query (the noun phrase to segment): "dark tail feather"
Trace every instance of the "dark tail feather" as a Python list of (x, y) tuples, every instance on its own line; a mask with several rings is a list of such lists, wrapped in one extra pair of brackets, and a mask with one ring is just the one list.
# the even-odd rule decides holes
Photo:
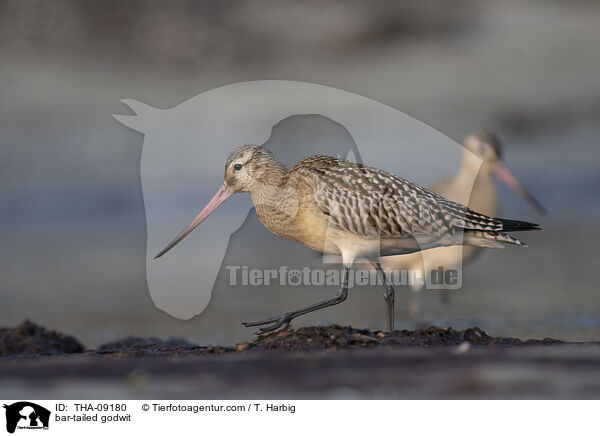
[(501, 222), (503, 226), (502, 232), (522, 231), (537, 230), (541, 230), (541, 227), (537, 224), (524, 221), (513, 220), (500, 218), (494, 218)]

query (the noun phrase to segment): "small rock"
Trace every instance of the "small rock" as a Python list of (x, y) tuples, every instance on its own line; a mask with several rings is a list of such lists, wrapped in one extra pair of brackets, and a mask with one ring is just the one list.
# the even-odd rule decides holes
[(463, 342), (454, 349), (456, 350), (453, 350), (452, 354), (458, 355), (463, 354), (470, 350), (471, 346), (472, 345), (468, 342), (467, 341)]
[(245, 342), (237, 344), (236, 345), (236, 351), (238, 351), (238, 352), (247, 350), (249, 347), (249, 342)]
[(335, 340), (335, 344), (339, 346), (344, 347), (348, 345), (348, 341), (345, 337), (341, 336)]

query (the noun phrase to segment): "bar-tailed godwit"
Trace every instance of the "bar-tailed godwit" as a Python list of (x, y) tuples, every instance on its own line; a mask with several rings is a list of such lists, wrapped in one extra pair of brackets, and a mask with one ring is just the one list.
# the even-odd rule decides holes
[[(487, 216), (496, 216), (498, 209), (498, 195), (494, 180), (495, 176), (524, 198), (540, 213), (546, 213), (546, 210), (522, 184), (514, 176), (503, 161), (503, 146), (497, 136), (488, 132), (479, 132), (471, 134), (465, 138), (461, 163), (458, 173), (451, 177), (440, 180), (427, 187), (431, 191), (454, 202), (466, 205), (471, 209)], [(442, 247), (402, 256), (389, 256), (382, 259), (384, 269), (408, 270), (412, 271), (419, 270), (424, 278), (431, 271), (441, 267), (446, 270), (465, 264), (475, 257), (480, 248), (475, 246)], [(414, 286), (409, 311), (412, 319), (416, 321), (420, 317), (419, 300), (420, 286)], [(442, 294), (447, 297), (448, 293)]]
[(394, 290), (381, 266), (381, 257), (405, 254), (442, 246), (463, 245), (485, 247), (501, 247), (505, 244), (525, 245), (505, 232), (540, 229), (537, 224), (491, 217), (475, 212), (464, 206), (446, 199), (428, 190), (385, 171), (342, 159), (321, 155), (304, 158), (288, 169), (264, 146), (245, 145), (234, 150), (227, 160), (223, 185), (208, 204), (188, 226), (154, 258), (160, 257), (176, 245), (234, 193), (249, 192), (260, 220), (271, 232), (281, 237), (300, 243), (320, 252), (341, 255), (344, 269), (342, 284), (337, 296), (303, 308), (283, 313), (261, 321), (243, 323), (247, 326), (262, 326), (260, 333), (288, 326), (293, 319), (301, 315), (338, 304), (347, 298), (349, 270), (357, 259), (370, 261), (377, 270), (384, 283), (388, 330), (394, 329)]

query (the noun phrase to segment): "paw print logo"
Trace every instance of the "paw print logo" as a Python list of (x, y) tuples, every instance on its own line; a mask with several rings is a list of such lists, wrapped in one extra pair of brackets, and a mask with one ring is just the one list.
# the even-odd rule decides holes
[(301, 282), (301, 272), (298, 270), (290, 270), (288, 273), (288, 284), (295, 286), (299, 285)]

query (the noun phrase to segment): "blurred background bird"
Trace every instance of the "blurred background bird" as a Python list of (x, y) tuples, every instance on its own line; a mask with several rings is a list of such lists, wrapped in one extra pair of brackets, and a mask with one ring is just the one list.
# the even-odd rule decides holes
[[(467, 206), (471, 209), (488, 216), (497, 216), (499, 207), (498, 195), (494, 178), (495, 176), (525, 199), (540, 213), (545, 214), (546, 210), (540, 203), (518, 180), (503, 161), (502, 143), (495, 134), (487, 132), (472, 133), (465, 138), (461, 164), (459, 170), (454, 176), (442, 179), (427, 187), (433, 192), (450, 200)], [(455, 246), (451, 247), (441, 247), (407, 255), (386, 257), (382, 261), (383, 267), (401, 270), (419, 271), (422, 278), (441, 267), (444, 271), (460, 268), (471, 261), (480, 251), (480, 247), (470, 246)], [(420, 292), (424, 286), (413, 285), (409, 309), (411, 319), (416, 322), (420, 321)], [(449, 302), (450, 292), (446, 290), (440, 294), (445, 303)]]

